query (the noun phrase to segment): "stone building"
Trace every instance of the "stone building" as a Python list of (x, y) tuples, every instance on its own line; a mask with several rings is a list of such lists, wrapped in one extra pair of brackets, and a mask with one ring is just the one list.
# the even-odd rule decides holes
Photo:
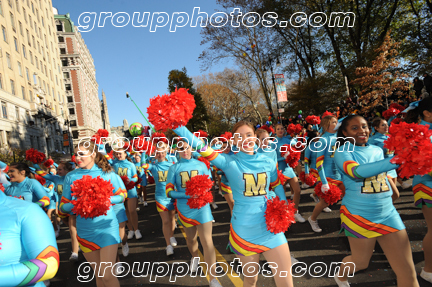
[(96, 71), (93, 59), (80, 33), (74, 25), (69, 14), (63, 15), (59, 15), (54, 11), (54, 15), (58, 40), (63, 77), (68, 109), (73, 141), (74, 145), (78, 143), (79, 139), (91, 136), (104, 126), (103, 122), (109, 115), (105, 114), (106, 118), (102, 118), (102, 106), (98, 94), (98, 85), (96, 79)]
[(17, 1), (7, 0), (0, 2), (0, 27), (1, 31), (0, 52), (0, 146), (7, 149), (14, 148), (26, 149), (33, 147), (45, 152), (58, 151), (69, 151), (68, 140), (63, 141), (63, 133), (67, 134), (69, 130), (65, 122), (68, 118), (62, 73), (61, 68), (60, 53), (57, 42), (56, 28), (51, 0), (37, 1)]

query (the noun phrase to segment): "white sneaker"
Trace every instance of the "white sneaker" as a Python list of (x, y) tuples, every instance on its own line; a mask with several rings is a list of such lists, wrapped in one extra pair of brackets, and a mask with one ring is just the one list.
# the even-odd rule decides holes
[(172, 246), (170, 245), (169, 244), (166, 248), (166, 255), (169, 256), (174, 254), (174, 251)]
[(59, 232), (60, 230), (59, 228), (56, 232), (55, 230), (55, 237), (57, 238), (59, 236)]
[(218, 190), (219, 190), (219, 187), (216, 183), (215, 185), (215, 189)]
[(171, 246), (176, 247), (177, 246), (177, 242), (175, 238), (176, 237), (172, 237), (171, 236), (170, 241)]
[(122, 245), (122, 253), (124, 257), (127, 257), (129, 253), (129, 248), (127, 243), (127, 241), (125, 245)]
[(50, 286), (50, 280), (47, 280), (43, 281), (43, 282), (46, 287)]
[(138, 199), (139, 203), (139, 204), (143, 204), (144, 200), (143, 201), (143, 197), (139, 197), (139, 201)]
[(140, 207), (138, 207), (137, 206), (136, 211), (140, 211)]
[(114, 269), (114, 274), (117, 276), (119, 276), (122, 272), (123, 267), (121, 263), (118, 263), (116, 266), (115, 271)]
[(294, 195), (293, 193), (290, 197), (291, 201), (292, 200), (294, 199)]
[(301, 188), (306, 189), (310, 187), (310, 186), (304, 183), (301, 185)]
[(138, 240), (142, 238), (142, 236), (139, 230), (137, 230), (133, 233), (135, 234), (135, 238)]
[(127, 237), (128, 239), (132, 239), (134, 235), (134, 231), (130, 230), (129, 229)]
[(404, 182), (403, 182), (401, 186), (403, 189), (407, 189), (413, 186), (412, 185), (412, 184), (406, 181)]
[(199, 263), (199, 259), (201, 258), (198, 257), (196, 257), (191, 259), (190, 268), (191, 273), (193, 273), (197, 272), (198, 267)]
[(71, 257), (70, 255), (69, 261), (72, 261), (70, 262), (74, 261), (74, 262), (78, 261), (78, 254), (77, 253), (73, 253), (72, 251)]
[(432, 273), (430, 272), (425, 272), (423, 267), (422, 270), (420, 274), (420, 277), (429, 282), (432, 283)]
[(337, 275), (339, 274), (336, 274), (334, 278), (335, 280), (335, 281), (339, 287), (350, 287), (350, 285), (348, 281), (343, 281), (339, 280), (338, 276)]
[(296, 263), (300, 261), (298, 260), (291, 255), (291, 265), (295, 264)]
[(333, 211), (328, 207), (326, 207), (322, 210), (327, 213), (329, 213)]
[(297, 211), (294, 216), (296, 221), (302, 223), (306, 222), (305, 221), (305, 220), (298, 211)]
[(285, 185), (285, 187), (290, 188), (290, 184), (287, 182)]
[(311, 193), (310, 196), (314, 201), (316, 203), (317, 203), (321, 200), (313, 193)]
[(223, 196), (222, 192), (221, 191), (217, 192), (219, 193), (219, 195)]
[(215, 278), (210, 282), (209, 287), (222, 287), (222, 286), (216, 278)]
[(213, 208), (213, 209), (217, 209), (218, 207), (214, 202), (212, 203), (211, 204)]
[(308, 220), (310, 224), (313, 231), (318, 233), (323, 231), (322, 230), (320, 227), (319, 228), (318, 221), (314, 221), (310, 218), (312, 217), (309, 217)]
[(145, 200), (143, 203), (143, 207), (144, 205), (145, 207), (149, 205), (148, 204)]

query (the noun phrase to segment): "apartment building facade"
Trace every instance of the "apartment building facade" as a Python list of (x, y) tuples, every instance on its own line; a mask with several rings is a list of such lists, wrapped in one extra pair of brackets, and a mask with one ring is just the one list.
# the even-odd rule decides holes
[(69, 144), (66, 136), (70, 131), (66, 122), (68, 118), (67, 100), (65, 93), (58, 41), (54, 16), (51, 0), (0, 0), (0, 95), (0, 147), (8, 149), (15, 148), (27, 149), (33, 147), (44, 152), (60, 151), (69, 152)]

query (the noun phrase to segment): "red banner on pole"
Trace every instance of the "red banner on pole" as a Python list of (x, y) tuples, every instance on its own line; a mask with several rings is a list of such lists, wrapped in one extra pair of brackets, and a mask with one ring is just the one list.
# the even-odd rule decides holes
[(277, 95), (277, 100), (279, 103), (282, 102), (287, 102), (287, 97), (285, 81), (284, 76), (283, 74), (275, 74), (275, 80)]

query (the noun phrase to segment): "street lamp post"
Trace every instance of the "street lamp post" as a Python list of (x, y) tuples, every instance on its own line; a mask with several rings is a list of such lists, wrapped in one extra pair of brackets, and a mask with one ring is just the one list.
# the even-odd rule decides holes
[[(278, 114), (277, 120), (281, 122), (281, 119), (279, 111), (279, 104), (277, 96), (277, 91), (276, 89), (275, 78), (272, 63), (273, 62), (273, 58), (269, 55), (268, 56), (268, 64), (270, 67), (270, 69), (272, 77), (272, 81), (275, 94), (275, 96), (277, 107), (277, 116)], [(277, 58), (276, 65), (279, 66), (280, 66), (280, 62), (278, 56)]]
[(65, 121), (65, 125), (69, 126), (68, 127), (68, 135), (69, 147), (71, 158), (73, 155), (73, 141), (71, 140), (70, 129), (70, 122), (68, 119)]

